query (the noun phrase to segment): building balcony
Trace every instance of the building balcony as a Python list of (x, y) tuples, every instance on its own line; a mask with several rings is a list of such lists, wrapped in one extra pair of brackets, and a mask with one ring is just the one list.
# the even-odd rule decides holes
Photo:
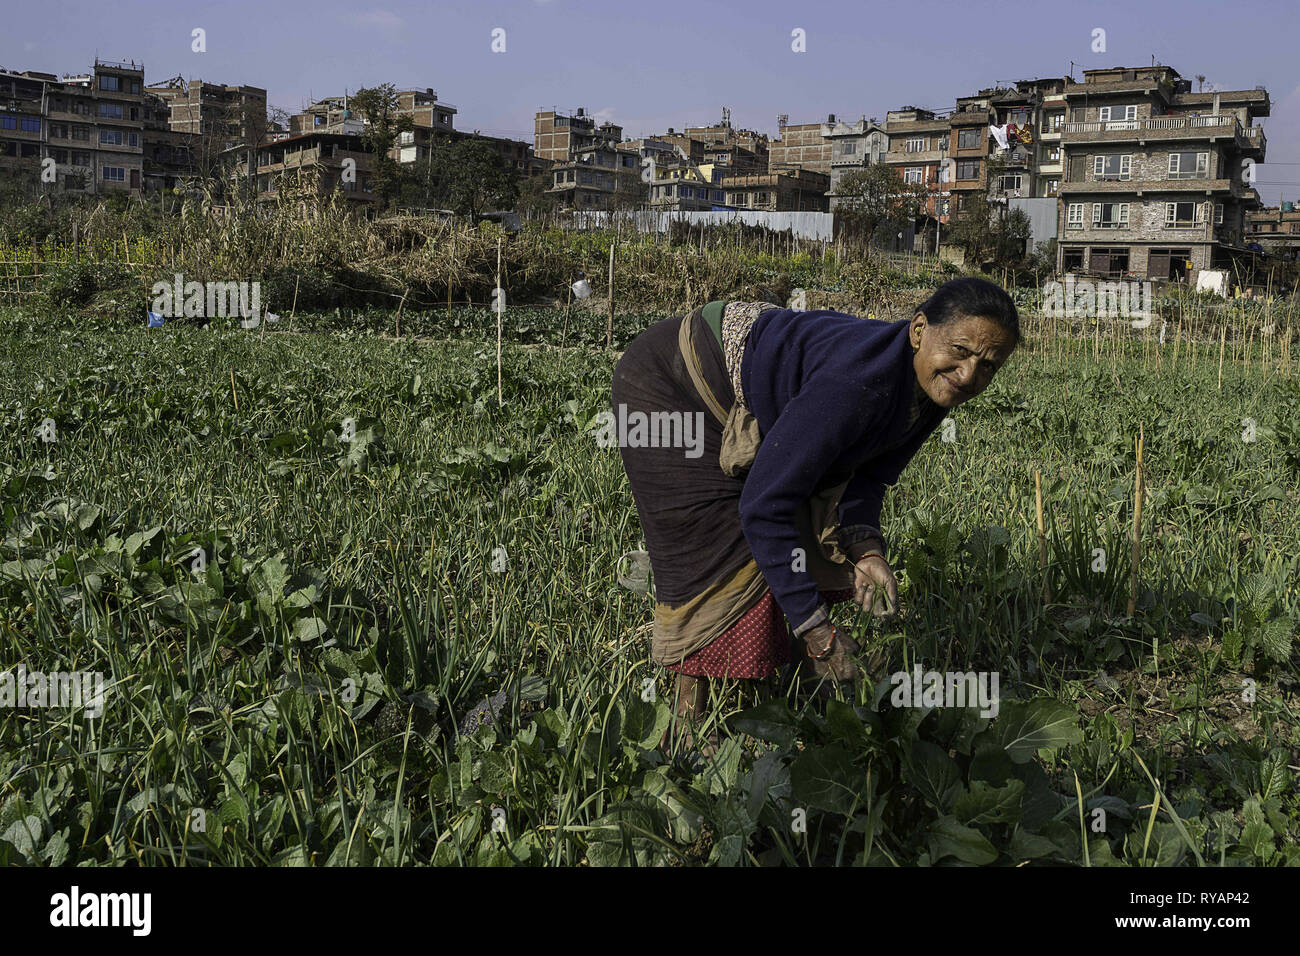
[(1263, 153), (1267, 143), (1262, 128), (1242, 126), (1233, 114), (1210, 114), (1198, 116), (1159, 116), (1139, 119), (1065, 123), (1062, 128), (1065, 142), (1071, 144), (1136, 142), (1139, 146), (1151, 142), (1204, 141), (1212, 142), (1227, 137), (1233, 138), (1238, 149)]
[(1245, 198), (1248, 187), (1235, 180), (1202, 178), (1198, 179), (1122, 180), (1093, 180), (1077, 182), (1062, 182), (1060, 188), (1060, 194), (1129, 194), (1141, 197), (1146, 194), (1157, 193), (1182, 193), (1208, 195), (1214, 193), (1228, 193), (1233, 198)]

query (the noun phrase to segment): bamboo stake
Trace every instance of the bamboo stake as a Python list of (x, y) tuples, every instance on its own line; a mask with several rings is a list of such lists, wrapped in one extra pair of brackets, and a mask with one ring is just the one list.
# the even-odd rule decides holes
[(1222, 375), (1225, 353), (1226, 331), (1226, 321), (1221, 327), (1221, 342), (1218, 371), (1218, 390), (1221, 391), (1222, 385)]
[(232, 393), (232, 398), (234, 402), (235, 410), (238, 411), (238, 406), (237, 395), (235, 387), (235, 379), (233, 369), (231, 369), (230, 374)]
[(606, 349), (612, 348), (612, 329), (614, 314), (614, 265), (615, 243), (611, 241), (609, 260), (608, 293), (608, 305)]
[(498, 397), (499, 407), (504, 407), (502, 381), (502, 332), (504, 303), (503, 298), (504, 293), (501, 289), (501, 236), (498, 237), (495, 302), (497, 314), (497, 359), (498, 381)]
[(1042, 597), (1044, 604), (1050, 603), (1050, 592), (1048, 574), (1048, 555), (1042, 496), (1041, 470), (1035, 469), (1036, 500), (1036, 513), (1039, 544), (1040, 566), (1042, 577)]
[(1127, 616), (1132, 619), (1136, 607), (1137, 587), (1141, 550), (1140, 529), (1144, 487), (1143, 476), (1143, 457), (1144, 439), (1141, 422), (1137, 449), (1137, 454), (1135, 474), (1134, 511), (1132, 538), (1130, 583)]
[(299, 286), (300, 275), (296, 275), (295, 280), (295, 289), (291, 307), (291, 314), (290, 318), (289, 331), (292, 333), (294, 317), (296, 313), (296, 302)]
[(395, 337), (400, 339), (400, 319), (405, 300), (409, 294), (409, 287), (408, 287), (401, 298), (395, 317)]

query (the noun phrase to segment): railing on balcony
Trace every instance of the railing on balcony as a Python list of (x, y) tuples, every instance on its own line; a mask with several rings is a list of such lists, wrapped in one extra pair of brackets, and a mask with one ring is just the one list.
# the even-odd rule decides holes
[(1067, 133), (1085, 133), (1115, 131), (1188, 129), (1193, 128), (1231, 127), (1235, 133), (1256, 139), (1262, 136), (1262, 130), (1257, 127), (1243, 128), (1235, 116), (1231, 114), (1210, 114), (1198, 116), (1161, 116), (1142, 119), (1115, 121), (1073, 122), (1063, 124), (1063, 131)]

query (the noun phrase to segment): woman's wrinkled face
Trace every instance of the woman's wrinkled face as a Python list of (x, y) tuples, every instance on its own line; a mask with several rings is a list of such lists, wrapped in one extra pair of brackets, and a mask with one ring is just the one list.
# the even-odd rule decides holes
[(957, 315), (939, 327), (928, 323), (923, 313), (916, 313), (910, 329), (910, 338), (914, 351), (914, 367), (918, 381), (928, 396), (941, 407), (952, 408), (974, 397), (986, 388), (1015, 347), (1010, 333), (992, 320), (978, 316)]

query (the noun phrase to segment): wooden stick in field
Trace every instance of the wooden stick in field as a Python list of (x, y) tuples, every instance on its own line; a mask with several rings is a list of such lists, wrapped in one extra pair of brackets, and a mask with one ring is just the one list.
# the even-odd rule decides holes
[(1144, 439), (1141, 424), (1137, 448), (1137, 455), (1135, 475), (1134, 508), (1134, 515), (1132, 536), (1131, 565), (1129, 596), (1127, 607), (1127, 617), (1132, 618), (1136, 609), (1137, 587), (1141, 550), (1140, 526), (1144, 488), (1143, 477), (1143, 455)]
[(235, 387), (235, 379), (233, 369), (230, 370), (230, 375), (232, 391), (232, 398), (234, 402), (235, 411), (238, 411), (238, 406), (237, 395)]
[(499, 235), (498, 240), (496, 277), (496, 294), (494, 298), (496, 304), (497, 318), (497, 359), (498, 381), (498, 395), (499, 407), (504, 407), (502, 384), (502, 333), (504, 302), (500, 284), (501, 280), (501, 239)]
[(1042, 495), (1041, 471), (1036, 468), (1035, 473), (1036, 499), (1036, 512), (1039, 544), (1040, 566), (1042, 577), (1042, 599), (1045, 604), (1050, 602), (1050, 592), (1048, 574), (1048, 555)]
[(615, 243), (611, 241), (609, 265), (608, 288), (608, 305), (607, 326), (606, 349), (612, 348), (612, 327), (614, 315), (614, 265)]
[(1221, 327), (1221, 344), (1218, 371), (1218, 391), (1222, 389), (1222, 373), (1225, 353), (1226, 333), (1226, 321)]

